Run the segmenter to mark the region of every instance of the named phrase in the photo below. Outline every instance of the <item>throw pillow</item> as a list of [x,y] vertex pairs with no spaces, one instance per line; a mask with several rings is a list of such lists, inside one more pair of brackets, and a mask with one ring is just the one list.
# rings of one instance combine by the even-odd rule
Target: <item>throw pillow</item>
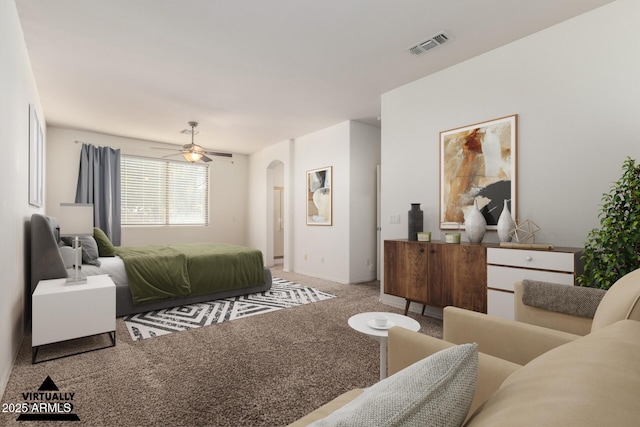
[[478,371],[478,358],[477,343],[454,346],[441,351],[419,361],[369,388],[356,399],[323,419],[310,424],[315,427],[326,426],[364,427],[379,426],[458,426],[462,425],[472,402],[476,387]]
[[[100,265],[98,248],[97,244],[95,240],[92,236],[78,236],[82,246],[82,258],[83,264],[89,264],[94,265],[99,267]],[[62,239],[65,244],[72,246],[73,244],[73,238],[65,237]]]
[[116,250],[112,243],[104,231],[100,228],[94,227],[94,232],[93,236],[97,244],[99,256],[104,257],[112,257],[116,255]]

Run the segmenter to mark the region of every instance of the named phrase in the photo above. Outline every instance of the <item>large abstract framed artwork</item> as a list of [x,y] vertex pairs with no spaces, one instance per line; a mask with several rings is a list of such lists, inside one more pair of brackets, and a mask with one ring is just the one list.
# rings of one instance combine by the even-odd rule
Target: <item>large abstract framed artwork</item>
[[332,226],[332,167],[325,167],[323,168],[307,171],[306,181],[307,195],[306,199],[307,203],[307,225],[315,225]]
[[41,207],[43,203],[43,158],[44,140],[42,126],[38,118],[37,114],[33,105],[29,105],[29,204],[37,207]]
[[476,201],[480,210],[487,221],[487,229],[495,231],[505,200],[514,219],[517,213],[516,192],[517,185],[516,162],[517,130],[517,115],[510,116],[446,131],[440,132],[440,229],[453,229],[464,228],[465,217]]

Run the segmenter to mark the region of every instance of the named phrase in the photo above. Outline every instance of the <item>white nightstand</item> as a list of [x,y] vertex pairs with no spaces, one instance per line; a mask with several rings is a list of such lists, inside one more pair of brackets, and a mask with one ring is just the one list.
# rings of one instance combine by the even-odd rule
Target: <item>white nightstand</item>
[[[52,343],[107,333],[110,337],[111,345],[94,349],[89,351],[115,346],[116,332],[115,285],[108,275],[88,276],[86,283],[79,284],[67,284],[65,279],[41,280],[32,295],[32,363],[39,363],[47,360],[36,361],[39,346]],[[73,355],[69,354],[61,357]]]

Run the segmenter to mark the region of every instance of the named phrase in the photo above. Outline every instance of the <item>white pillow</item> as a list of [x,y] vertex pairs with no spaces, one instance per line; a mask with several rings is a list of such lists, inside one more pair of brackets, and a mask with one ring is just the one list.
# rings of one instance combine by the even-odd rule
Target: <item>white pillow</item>
[[313,427],[326,426],[364,427],[383,426],[461,426],[472,403],[477,381],[478,365],[477,343],[454,346],[441,351],[419,361],[369,388],[357,398],[325,418],[312,423]]

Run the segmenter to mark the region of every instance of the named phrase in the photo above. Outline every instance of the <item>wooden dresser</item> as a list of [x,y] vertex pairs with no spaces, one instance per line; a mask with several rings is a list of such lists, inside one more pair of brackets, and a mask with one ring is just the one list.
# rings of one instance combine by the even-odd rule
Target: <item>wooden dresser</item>
[[443,307],[450,305],[485,313],[487,312],[487,288],[486,245],[464,243],[460,244],[448,244],[440,241],[426,242],[399,240],[384,240],[384,293],[400,297],[406,299],[405,315],[411,302],[415,302],[430,306]]

